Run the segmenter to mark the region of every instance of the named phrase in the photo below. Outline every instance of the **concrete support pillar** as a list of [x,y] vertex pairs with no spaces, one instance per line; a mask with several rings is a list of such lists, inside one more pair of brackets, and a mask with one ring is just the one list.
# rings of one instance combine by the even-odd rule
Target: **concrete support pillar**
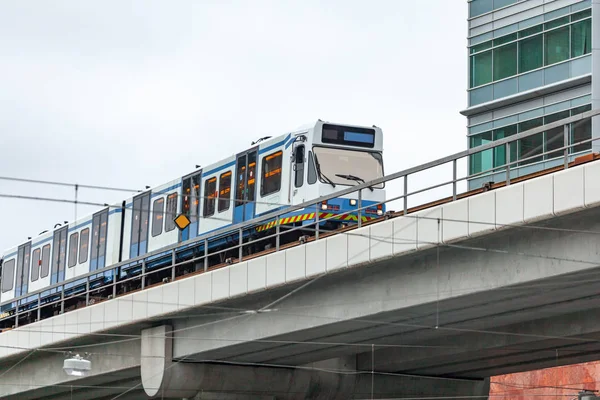
[[323,361],[300,367],[281,368],[215,363],[172,362],[172,348],[171,327],[164,325],[142,331],[141,354],[141,379],[146,394],[151,398],[169,398],[203,400],[228,400],[232,399],[253,400],[297,400],[309,398],[316,400],[340,400],[373,398],[377,399],[407,396],[458,398],[466,396],[477,396],[482,399],[489,394],[489,382],[480,380],[445,379],[384,374],[372,374],[367,371],[356,371],[356,356]]

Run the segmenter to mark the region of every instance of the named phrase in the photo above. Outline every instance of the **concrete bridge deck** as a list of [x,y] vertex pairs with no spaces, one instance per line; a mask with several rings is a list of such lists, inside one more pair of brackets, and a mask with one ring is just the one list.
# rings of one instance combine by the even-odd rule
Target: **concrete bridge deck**
[[[485,392],[488,376],[600,358],[600,335],[598,287],[600,276],[600,162],[594,162],[334,236],[90,306],[0,334],[0,398],[36,399],[43,398],[75,398],[112,398],[135,387],[119,398],[147,398],[143,389],[181,398],[199,392],[198,398],[272,398],[304,398],[310,385],[336,389],[337,398],[352,398],[387,397],[401,386],[404,394],[450,396]],[[63,348],[91,352],[92,375],[76,379],[67,377],[62,370]],[[159,358],[165,362],[162,371],[171,369],[192,382],[185,390],[175,386],[177,379],[161,372],[148,375],[148,360]],[[254,384],[260,375],[263,392]],[[153,329],[164,329],[157,337]],[[292,382],[303,382],[299,389]]]

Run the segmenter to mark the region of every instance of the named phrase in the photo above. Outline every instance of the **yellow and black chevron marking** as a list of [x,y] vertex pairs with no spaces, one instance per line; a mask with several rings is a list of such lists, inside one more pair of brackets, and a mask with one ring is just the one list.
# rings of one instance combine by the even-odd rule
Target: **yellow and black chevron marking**
[[[281,225],[302,221],[311,220],[315,218],[315,212],[311,213],[303,214],[291,217],[282,218],[278,220],[274,220],[267,223],[256,228],[258,232],[264,231],[272,228],[276,226],[278,221],[280,226]],[[324,212],[319,214],[319,219],[331,219],[349,221],[358,221],[357,215],[346,214],[342,214],[328,213]],[[362,221],[364,222],[377,218],[375,217],[366,216],[362,215]]]

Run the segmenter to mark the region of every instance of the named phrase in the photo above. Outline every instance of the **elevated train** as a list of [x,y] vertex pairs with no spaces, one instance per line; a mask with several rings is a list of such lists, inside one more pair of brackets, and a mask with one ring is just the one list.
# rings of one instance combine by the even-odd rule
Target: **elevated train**
[[[316,221],[316,209],[285,213],[285,208],[332,194],[345,187],[383,177],[383,139],[381,128],[333,124],[319,120],[293,132],[276,137],[264,137],[244,151],[157,187],[145,191],[116,205],[104,208],[91,215],[53,229],[5,251],[0,259],[0,308],[4,317],[14,315],[17,308],[24,314],[37,305],[38,295],[27,298],[28,294],[97,270],[102,270],[90,282],[91,287],[98,287],[100,297],[109,295],[101,290],[107,283],[141,274],[141,263],[123,264],[129,260],[154,251],[159,253],[144,266],[148,270],[172,263],[171,252],[160,253],[161,249],[180,243],[176,263],[188,260],[205,253],[219,252],[211,261],[212,265],[222,263],[226,255],[222,250],[238,242],[238,232],[210,238],[207,250],[203,241],[186,243],[199,236],[247,221],[249,228],[243,231],[244,239],[264,237],[274,232],[275,221],[253,226],[251,220],[278,210],[282,213],[279,222],[291,226],[303,226]],[[322,205],[318,217],[330,219],[325,223],[334,230],[341,223],[352,224],[357,222],[357,199],[355,195],[336,198]],[[374,219],[386,212],[381,204],[385,199],[384,183],[362,192],[362,220]],[[41,293],[41,302],[50,304],[61,298],[86,290],[86,281],[75,280],[64,286],[65,294],[55,287]],[[182,230],[177,227],[174,218],[182,214],[188,217],[190,224]],[[51,306],[40,318],[57,313]],[[119,262],[123,265],[119,269],[104,269]],[[127,291],[136,289],[132,280],[128,280]],[[249,247],[244,250],[249,253],[265,249]],[[301,231],[283,241],[296,240]],[[182,272],[186,273],[199,268],[195,265]]]

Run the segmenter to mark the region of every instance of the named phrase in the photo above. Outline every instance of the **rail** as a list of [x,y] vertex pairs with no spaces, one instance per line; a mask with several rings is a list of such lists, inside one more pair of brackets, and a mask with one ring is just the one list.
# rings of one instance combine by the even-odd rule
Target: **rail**
[[[146,287],[145,283],[148,275],[171,269],[170,277],[174,281],[176,277],[176,268],[198,262],[204,262],[204,272],[208,269],[208,257],[238,250],[237,262],[243,261],[243,248],[270,239],[275,239],[275,247],[272,251],[279,251],[281,234],[308,229],[315,234],[310,240],[320,240],[320,234],[327,233],[320,227],[323,222],[336,219],[336,215],[328,218],[319,218],[320,206],[326,201],[355,193],[358,200],[356,208],[347,213],[357,214],[357,227],[362,225],[362,216],[368,208],[397,201],[402,201],[402,211],[397,215],[406,215],[409,210],[408,199],[412,196],[442,187],[452,186],[452,201],[458,198],[458,183],[504,171],[506,174],[505,185],[511,185],[511,171],[521,163],[550,155],[554,155],[562,151],[562,156],[552,158],[553,161],[563,159],[563,167],[568,169],[569,159],[575,152],[569,152],[577,146],[592,142],[600,138],[591,138],[574,143],[571,139],[571,125],[585,122],[600,114],[599,109],[589,111],[501,139],[491,143],[463,151],[364,183],[340,190],[333,194],[275,211],[248,221],[219,229],[187,241],[173,245],[51,285],[39,290],[19,296],[1,303],[2,309],[15,304],[14,313],[12,308],[0,316],[0,322],[15,318],[15,327],[19,325],[19,317],[37,310],[37,321],[41,318],[41,308],[60,304],[60,312],[64,312],[66,300],[85,298],[85,306],[89,305],[91,294],[101,289],[112,288],[112,298],[117,296],[117,286],[132,281],[141,279],[141,290]],[[515,142],[559,127],[563,128],[563,146],[540,152],[529,157],[510,161],[510,145]],[[505,164],[474,174],[458,178],[457,161],[484,151],[505,146]],[[452,178],[412,192],[408,191],[409,176],[450,163],[452,167]],[[367,207],[362,206],[362,191],[374,185],[402,179],[403,193],[376,204],[371,204]],[[304,226],[290,228],[281,225],[279,221],[282,216],[300,210],[315,211],[315,219]],[[244,233],[265,223],[276,220],[274,233],[244,242]],[[238,236],[237,244],[212,252],[208,252],[208,243],[217,238]],[[177,253],[203,244],[204,254],[177,262]],[[132,266],[140,266],[141,274],[119,280],[122,269]],[[146,266],[153,261],[170,256],[171,261],[168,265],[147,271]],[[100,276],[111,276],[113,281],[98,287],[93,287],[94,281]],[[85,281],[85,289],[66,297],[69,289],[77,287],[82,288]]]

